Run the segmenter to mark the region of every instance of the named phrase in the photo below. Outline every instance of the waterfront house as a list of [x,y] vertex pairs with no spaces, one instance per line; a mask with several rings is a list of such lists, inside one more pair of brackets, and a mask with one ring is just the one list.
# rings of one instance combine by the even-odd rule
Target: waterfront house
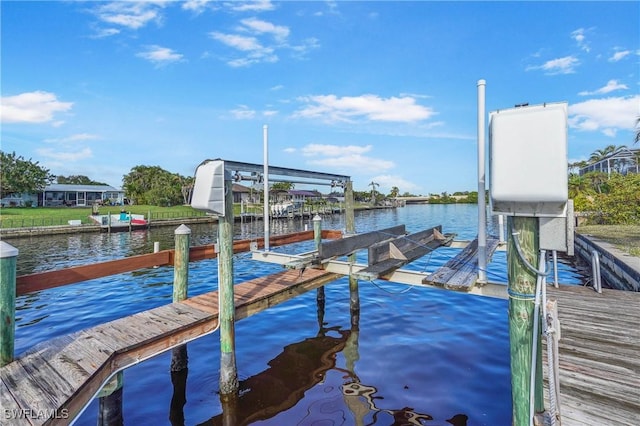
[[125,192],[108,185],[88,185],[66,184],[52,184],[45,187],[44,191],[38,193],[38,205],[43,207],[62,206],[90,206],[94,204],[109,205],[123,205],[125,202]]

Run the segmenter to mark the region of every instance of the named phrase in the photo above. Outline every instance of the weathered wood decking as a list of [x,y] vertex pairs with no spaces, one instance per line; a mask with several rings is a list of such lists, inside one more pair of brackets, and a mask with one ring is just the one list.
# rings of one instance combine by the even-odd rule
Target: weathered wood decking
[[[430,284],[452,290],[467,292],[475,285],[478,277],[478,240],[477,238],[469,244],[457,255],[424,279],[422,283]],[[499,242],[497,238],[489,237],[486,241],[486,256],[488,261],[498,246]]]
[[[163,306],[45,342],[34,347],[12,363],[0,369],[0,404],[4,414],[1,424],[66,424],[80,412],[113,373],[181,344],[214,331],[218,322],[218,292],[211,292],[182,301]],[[338,275],[315,269],[308,269],[303,271],[288,271],[255,279],[235,286],[234,291],[237,320],[244,318],[336,279]],[[58,418],[46,418],[56,413]]]
[[623,425],[636,426],[640,424],[640,293],[605,289],[599,294],[589,288],[574,286],[560,286],[559,290],[549,287],[548,295],[557,299],[561,331],[559,346],[560,385],[562,426],[607,425]]

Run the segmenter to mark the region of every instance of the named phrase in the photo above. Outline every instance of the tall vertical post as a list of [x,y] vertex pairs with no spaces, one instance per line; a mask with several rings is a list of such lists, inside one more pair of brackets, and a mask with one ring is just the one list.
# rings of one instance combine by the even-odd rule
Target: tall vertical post
[[0,366],[3,366],[13,361],[15,340],[15,312],[16,290],[16,269],[18,249],[3,241],[0,241],[0,345]]
[[269,199],[269,178],[268,155],[268,126],[264,124],[263,129],[263,189],[264,193],[263,208],[264,236],[264,251],[270,251],[270,243],[269,239],[270,235],[270,222]]
[[[518,233],[519,242],[524,256],[530,264],[537,264],[537,255],[539,248],[539,236],[538,217],[523,217],[507,216],[507,248],[509,304],[508,309],[510,344],[513,420],[513,426],[528,426],[534,413],[530,413],[531,377],[532,368],[536,368],[534,393],[535,403],[534,411],[540,412],[544,410],[542,388],[541,348],[540,335],[533,336],[534,306],[537,276],[526,267],[524,262],[519,258],[515,245],[513,232]],[[537,350],[537,363],[533,367],[531,363],[534,338],[538,339]]]
[[233,212],[232,180],[225,175],[225,215],[218,218],[219,223],[218,230],[218,245],[219,249],[218,258],[219,300],[220,345],[221,351],[220,364],[220,398],[231,397],[237,393],[239,387],[236,364],[235,351],[235,315],[233,269],[233,227],[234,223]]
[[[322,330],[324,322],[325,294],[325,290],[323,286],[317,288],[317,296],[316,294],[317,303],[318,323],[320,330]],[[322,220],[320,216],[316,214],[313,219],[314,240],[316,249],[318,251],[322,242]]]
[[[348,235],[352,235],[355,234],[355,225],[354,202],[352,182],[350,180],[345,183],[345,202],[346,206],[345,217],[345,230]],[[360,304],[358,283],[358,279],[351,275],[349,276],[350,304],[351,322],[352,328],[358,329],[360,310]],[[356,254],[351,254],[348,258],[349,263],[355,263],[356,259]]]
[[478,281],[485,284],[487,280],[486,269],[487,264],[486,247],[486,217],[485,182],[486,177],[485,168],[486,157],[485,152],[485,80],[478,80],[477,84],[478,92],[478,120],[477,124],[478,150],[478,247],[477,253],[478,259]]
[[191,232],[190,228],[183,224],[174,231],[175,240],[174,271],[173,294],[173,302],[178,302],[187,299],[188,278],[190,239]]
[[[173,297],[173,303],[185,300],[188,295],[188,275],[191,229],[182,223],[174,232],[175,239],[174,270]],[[170,367],[172,382],[174,386],[174,394],[172,398],[170,417],[175,416],[179,419],[182,412],[175,407],[180,407],[180,401],[185,398],[183,396],[188,372],[188,358],[187,345],[185,344],[172,349],[172,355]]]

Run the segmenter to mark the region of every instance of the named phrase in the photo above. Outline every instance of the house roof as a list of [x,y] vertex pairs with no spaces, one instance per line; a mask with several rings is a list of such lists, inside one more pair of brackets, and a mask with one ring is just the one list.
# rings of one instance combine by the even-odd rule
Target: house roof
[[290,190],[287,192],[291,195],[303,196],[312,197],[316,197],[320,196],[319,192],[315,191],[299,190]]
[[251,191],[251,188],[235,183],[233,183],[232,191],[238,193],[247,193]]
[[125,192],[121,190],[108,185],[87,185],[65,184],[52,184],[45,187],[44,191],[53,191],[62,192],[66,191],[71,192],[75,191],[80,192]]

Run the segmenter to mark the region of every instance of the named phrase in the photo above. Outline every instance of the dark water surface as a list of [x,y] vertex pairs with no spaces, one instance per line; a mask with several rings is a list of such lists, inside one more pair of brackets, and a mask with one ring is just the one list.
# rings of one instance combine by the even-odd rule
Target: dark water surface
[[[236,354],[242,392],[234,411],[235,424],[301,425],[511,425],[511,411],[507,301],[424,288],[409,287],[384,281],[360,282],[361,313],[358,329],[351,325],[347,277],[327,285],[324,323],[319,325],[315,290],[236,323]],[[36,343],[172,302],[173,268],[162,267],[133,272],[22,296],[17,301],[16,352],[21,353]],[[124,425],[222,424],[222,405],[219,398],[219,332],[188,343],[188,372],[170,373],[171,352],[163,354],[125,370],[122,399]],[[19,250],[18,275],[120,258],[153,251],[153,241],[159,241],[162,249],[173,248],[173,228],[155,228],[148,231],[107,234],[82,234],[9,240]],[[477,233],[477,210],[475,205],[421,205],[389,210],[356,212],[356,228],[359,233],[404,223],[410,233],[441,224],[444,232],[457,232],[457,239],[473,239]],[[189,296],[217,289],[217,267],[215,259],[192,263],[189,270]],[[247,253],[234,257],[235,283],[282,270],[279,266],[252,261]],[[457,249],[441,248],[405,267],[424,272],[433,271],[457,253]],[[216,239],[216,225],[193,225],[191,245],[209,244]],[[506,282],[506,255],[497,251],[487,271],[491,281]],[[261,237],[263,222],[236,224],[236,239]],[[273,233],[286,233],[304,229],[305,221],[275,221],[271,227]],[[99,401],[93,401],[75,423],[79,425],[97,424]],[[582,278],[572,265],[560,263],[560,282],[578,284]],[[312,250],[313,241],[272,249],[279,252],[296,253]],[[342,216],[324,217],[323,229],[344,229]],[[488,232],[498,234],[493,223]]]

